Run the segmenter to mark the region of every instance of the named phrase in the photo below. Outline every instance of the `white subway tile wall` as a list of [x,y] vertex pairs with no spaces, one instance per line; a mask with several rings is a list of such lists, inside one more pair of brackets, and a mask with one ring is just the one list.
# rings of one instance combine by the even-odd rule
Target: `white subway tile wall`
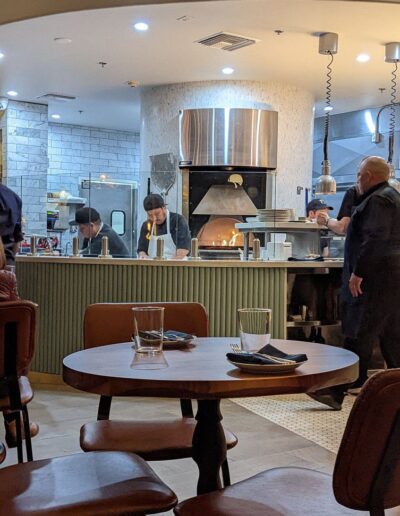
[[57,191],[64,189],[75,195],[79,195],[79,180],[91,176],[97,179],[102,173],[111,179],[138,181],[140,165],[140,138],[138,133],[55,123],[48,123],[48,106],[9,100],[8,108],[0,122],[3,133],[3,182],[19,194],[23,201],[23,211],[26,221],[25,233],[46,234],[47,219],[46,212],[47,192]]

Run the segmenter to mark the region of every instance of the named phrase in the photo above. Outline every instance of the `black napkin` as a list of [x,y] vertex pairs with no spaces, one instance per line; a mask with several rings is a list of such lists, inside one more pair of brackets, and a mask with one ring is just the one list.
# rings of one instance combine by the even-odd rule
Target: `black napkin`
[[324,261],[324,257],[320,256],[319,257],[313,258],[308,258],[306,257],[302,258],[298,258],[290,257],[289,256],[288,261],[308,261],[315,262],[313,261],[319,262]]
[[280,365],[275,361],[271,360],[266,357],[265,358],[251,353],[227,353],[226,356],[230,361],[234,362],[250,364],[269,365]]
[[295,361],[296,362],[304,362],[308,360],[308,358],[306,354],[287,354],[276,348],[270,344],[268,344],[261,349],[257,352],[260,353],[265,354],[273,356],[277,358],[282,358]]

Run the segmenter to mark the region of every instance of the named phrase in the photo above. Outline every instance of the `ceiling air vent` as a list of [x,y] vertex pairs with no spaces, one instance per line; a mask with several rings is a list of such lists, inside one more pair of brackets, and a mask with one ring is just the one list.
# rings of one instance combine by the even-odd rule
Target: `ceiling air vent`
[[42,99],[55,101],[62,102],[66,102],[77,99],[75,98],[77,97],[66,95],[53,93],[49,93],[37,97],[37,99]]
[[197,43],[214,48],[227,51],[234,51],[247,46],[257,43],[260,40],[226,32],[219,32],[219,33],[203,38],[195,42]]

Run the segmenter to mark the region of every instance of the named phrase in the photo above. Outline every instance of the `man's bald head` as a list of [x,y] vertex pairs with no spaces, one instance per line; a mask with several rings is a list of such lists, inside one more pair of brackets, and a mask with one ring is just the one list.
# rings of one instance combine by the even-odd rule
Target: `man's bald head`
[[360,193],[363,194],[376,185],[389,179],[390,171],[389,165],[383,158],[376,156],[371,156],[366,158],[361,162],[357,176],[357,183]]

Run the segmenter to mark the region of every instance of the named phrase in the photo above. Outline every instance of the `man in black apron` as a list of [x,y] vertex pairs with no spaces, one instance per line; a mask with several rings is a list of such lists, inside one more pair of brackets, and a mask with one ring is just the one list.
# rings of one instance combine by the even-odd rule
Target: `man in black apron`
[[19,196],[7,186],[0,184],[0,235],[2,239],[6,256],[7,265],[15,265],[15,256],[18,252],[19,243],[23,240],[22,225],[22,202]]
[[[361,387],[367,379],[368,364],[372,354],[374,341],[378,339],[388,368],[400,367],[400,194],[388,184],[389,167],[382,157],[369,157],[362,160],[358,173],[358,187],[362,200],[353,213],[347,231],[341,296],[342,306],[342,327],[345,338],[345,348],[355,352],[359,357],[359,378],[352,387]],[[315,399],[336,409],[340,409],[347,386],[339,386],[329,389],[325,389],[309,395]]]

